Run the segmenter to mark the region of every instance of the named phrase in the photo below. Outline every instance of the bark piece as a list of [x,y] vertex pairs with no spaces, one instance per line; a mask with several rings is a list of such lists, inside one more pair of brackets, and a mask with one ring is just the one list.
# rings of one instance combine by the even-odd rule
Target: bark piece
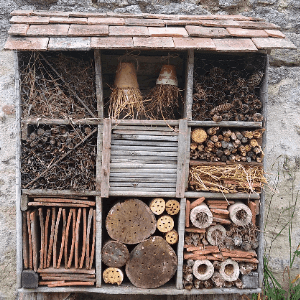
[[146,204],[140,200],[136,199],[130,199],[123,202],[120,202],[113,206],[109,212],[106,219],[106,228],[108,233],[111,238],[120,242],[127,244],[135,244],[145,240],[146,239],[155,232],[156,226],[156,221],[154,215]]
[[90,256],[89,269],[91,269],[93,264],[94,258],[95,249],[96,239],[96,210],[94,210],[93,215],[93,230],[92,245],[91,254]]
[[205,233],[206,231],[207,230],[203,229],[192,227],[187,228],[185,230],[186,232],[199,233]]
[[78,266],[79,260],[78,254],[79,248],[79,239],[80,231],[81,213],[82,209],[78,209],[77,220],[76,220],[75,237],[75,255],[74,253],[75,261],[75,268],[77,269],[79,265]]
[[62,208],[59,208],[58,212],[55,226],[55,230],[53,240],[53,267],[56,268],[57,262],[57,247],[58,233],[59,225],[61,217],[62,212]]
[[70,209],[68,216],[67,222],[66,225],[66,230],[65,241],[64,254],[65,268],[67,268],[68,262],[68,256],[69,240],[69,235],[71,221],[73,214],[73,209]]
[[199,198],[192,202],[190,206],[190,209],[192,209],[197,206],[201,204],[206,200],[204,199],[206,198],[202,197],[200,198]]
[[151,211],[156,215],[160,215],[164,212],[166,203],[165,204],[165,200],[162,198],[155,198],[153,199],[152,199],[149,205]]
[[44,238],[45,236],[44,247],[44,268],[48,267],[47,266],[47,258],[48,242],[49,224],[49,223],[51,212],[50,208],[48,208],[47,211],[45,223],[44,230],[45,228]]
[[83,232],[82,249],[81,257],[80,261],[79,268],[82,268],[84,263],[84,260],[86,252],[86,235],[87,231],[86,233],[87,228],[85,227],[87,227],[86,218],[86,208],[83,208]]
[[92,222],[93,214],[94,210],[91,208],[89,211],[87,227],[86,245],[86,263],[85,265],[88,270],[90,259],[90,237]]
[[72,239],[70,253],[68,260],[67,268],[69,269],[71,266],[74,255],[75,244],[76,240],[76,209],[72,209],[73,213],[72,232]]
[[50,233],[49,246],[48,250],[47,263],[47,268],[49,268],[50,267],[51,259],[53,248],[53,242],[55,229],[56,211],[55,207],[53,207],[52,210],[51,226]]
[[102,249],[102,259],[103,263],[109,267],[119,268],[125,265],[129,258],[129,253],[128,249],[125,244],[115,241],[109,241],[104,244],[104,245]]
[[123,273],[120,269],[111,267],[105,269],[103,273],[103,279],[105,283],[115,284],[120,285],[123,281],[124,277]]
[[248,205],[251,211],[252,215],[252,221],[253,225],[256,225],[256,213],[257,209],[256,204],[254,201],[249,201]]
[[66,241],[66,209],[63,209],[62,211],[63,219],[62,236],[61,244],[60,248],[59,255],[57,263],[57,268],[60,268],[62,257],[63,257],[64,249]]
[[176,199],[171,199],[166,202],[166,212],[170,215],[177,215],[179,213],[180,209],[180,205],[179,201],[175,200]]
[[214,272],[214,273],[211,279],[212,279],[213,282],[216,287],[223,287],[225,282],[225,281],[222,277],[219,272]]
[[190,221],[189,223],[190,219],[190,201],[188,200],[186,200],[186,204],[185,219],[185,227],[190,227]]
[[172,217],[167,215],[162,215],[157,221],[157,229],[161,232],[165,233],[171,231],[174,227],[174,221]]
[[156,288],[161,286],[171,279],[177,270],[177,257],[175,252],[169,244],[161,237],[157,236],[153,236],[135,247],[130,254],[130,258],[126,265],[126,274],[133,285],[140,288]]
[[44,246],[45,240],[45,231],[44,224],[43,209],[41,208],[38,209],[40,225],[41,239],[40,257],[40,268],[44,268],[44,254],[45,244]]

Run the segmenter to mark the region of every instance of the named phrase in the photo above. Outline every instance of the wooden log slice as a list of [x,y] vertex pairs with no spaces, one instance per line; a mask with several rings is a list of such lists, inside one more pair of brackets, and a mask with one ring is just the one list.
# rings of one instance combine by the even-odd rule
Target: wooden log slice
[[227,260],[221,263],[220,270],[220,274],[225,281],[233,282],[234,281],[238,279],[239,275],[239,266],[237,262],[232,260],[233,259],[227,259]]
[[173,229],[173,230],[170,231],[165,234],[165,239],[168,243],[172,245],[177,243],[178,241],[178,237],[179,239],[177,231]]
[[166,212],[170,215],[175,215],[179,213],[180,209],[180,205],[179,201],[178,201],[174,199],[170,200],[169,199],[166,203]]
[[156,220],[154,215],[146,204],[140,200],[136,199],[130,199],[123,202],[120,202],[113,206],[109,212],[106,219],[106,228],[108,233],[111,238],[119,242],[127,244],[136,244],[141,242],[145,240],[155,232],[156,228]]
[[103,279],[105,283],[115,284],[120,285],[122,282],[124,278],[123,272],[120,269],[116,268],[108,267],[110,268],[105,269],[103,273]]
[[213,220],[213,216],[211,212],[206,204],[202,204],[200,205],[195,207],[191,210],[190,215],[190,219],[193,225],[198,228],[206,228],[210,226],[212,224]]
[[222,244],[226,236],[226,230],[223,226],[219,225],[215,225],[217,226],[210,226],[207,231],[207,241],[212,245],[218,245]]
[[191,136],[192,140],[197,143],[203,143],[207,138],[207,134],[205,130],[201,128],[197,128],[192,131]]
[[115,241],[109,241],[104,244],[104,245],[102,249],[102,260],[104,264],[110,267],[121,267],[125,265],[129,258],[129,253],[128,249],[125,244]]
[[173,277],[177,269],[177,257],[175,252],[169,244],[161,237],[157,236],[153,236],[135,247],[130,254],[130,258],[126,265],[126,274],[133,285],[140,288],[157,288],[163,285]]
[[166,203],[165,204],[165,200],[162,198],[155,198],[153,199],[152,199],[149,205],[151,211],[156,215],[160,215],[164,212]]
[[173,218],[167,215],[162,215],[157,221],[157,229],[161,232],[165,233],[171,231],[174,227],[174,222]]
[[252,220],[252,213],[249,207],[246,205],[240,202],[236,202],[236,203],[232,205],[229,207],[230,217],[233,223],[239,226],[245,226],[249,224]]

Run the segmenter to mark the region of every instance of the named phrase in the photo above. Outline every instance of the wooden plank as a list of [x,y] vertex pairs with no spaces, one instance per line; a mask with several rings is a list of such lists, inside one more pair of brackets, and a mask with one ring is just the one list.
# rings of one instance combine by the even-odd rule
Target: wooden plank
[[74,253],[75,261],[75,269],[78,269],[78,260],[79,242],[80,229],[81,213],[81,208],[79,208],[77,214],[76,226],[75,231],[75,255]]
[[94,279],[95,278],[95,274],[79,274],[61,273],[41,273],[40,277],[41,276],[44,279],[46,279],[50,277],[55,277],[60,278],[68,276],[68,278],[72,278],[71,279],[79,277],[86,278]]
[[28,234],[29,248],[29,269],[33,269],[33,256],[32,241],[31,226],[30,217],[30,213],[29,209],[26,213],[27,225]]
[[113,135],[124,135],[122,134],[129,135],[144,135],[159,136],[163,136],[161,137],[168,136],[177,136],[178,134],[178,132],[172,131],[173,132],[165,131],[156,131],[138,130],[126,130],[114,129],[112,132]]
[[176,183],[175,181],[173,182],[165,182],[161,183],[161,182],[150,183],[146,183],[128,182],[110,182],[110,187],[137,187],[141,188],[158,187],[168,188],[171,187],[176,188]]
[[93,218],[94,222],[93,220],[93,233],[92,242],[93,240],[92,245],[91,252],[89,265],[89,269],[91,269],[94,261],[95,252],[96,240],[96,231],[97,233],[96,226],[96,211],[94,211]]
[[[132,192],[139,191],[145,191],[145,188],[133,187],[110,187],[110,193],[113,192],[117,192],[117,191],[121,192],[132,191]],[[154,187],[147,187],[147,191],[150,193],[151,192],[176,192],[176,188],[170,188],[160,187],[156,188],[154,184]]]
[[[185,190],[189,189],[188,188],[189,169],[190,155],[190,148],[191,140],[189,137],[187,140],[186,147],[185,160],[186,158],[185,169]],[[192,136],[191,135],[191,127],[188,127],[188,137]]]
[[57,263],[57,268],[60,268],[61,263],[64,251],[66,240],[66,209],[63,209],[62,211],[63,219],[62,224],[63,222],[62,232],[62,236],[60,248],[59,255]]
[[177,176],[176,193],[176,197],[181,198],[185,197],[184,196],[185,188],[185,168],[186,158],[185,160],[186,154],[186,144],[189,137],[187,136],[188,132],[187,121],[186,119],[182,119],[180,120],[179,121],[179,128],[178,145],[179,149],[178,150],[177,171]]
[[104,115],[103,110],[104,105],[103,100],[103,90],[102,75],[101,56],[100,50],[94,50],[95,70],[95,79],[96,93],[97,105],[98,117],[101,119],[103,119]]
[[111,174],[114,173],[124,173],[129,172],[127,173],[134,172],[137,174],[143,174],[145,173],[149,175],[150,176],[152,176],[152,173],[156,173],[159,172],[160,169],[162,174],[176,174],[176,169],[163,169],[165,168],[159,169],[160,168],[154,169],[130,169],[122,168],[118,169],[114,168],[111,168]]
[[121,168],[132,169],[144,169],[142,168],[149,169],[172,169],[176,170],[177,168],[177,163],[174,161],[167,164],[159,163],[159,160],[156,164],[144,163],[133,163],[129,162],[125,163],[111,163],[110,165],[111,169]]
[[92,221],[92,219],[94,212],[93,208],[90,208],[88,216],[87,228],[86,239],[86,260],[85,267],[87,270],[89,266],[90,256],[90,236]]
[[156,147],[156,145],[150,146],[144,146],[136,145],[138,146],[118,145],[112,145],[111,147],[111,151],[142,151],[161,152],[174,152],[178,151],[178,147],[174,145],[173,147]]
[[111,151],[111,156],[115,157],[130,156],[164,156],[168,157],[172,156],[173,157],[177,157],[177,151],[173,152],[165,152],[143,151],[136,151],[118,150],[115,150]]
[[48,244],[48,240],[49,224],[51,211],[49,207],[47,210],[46,218],[45,223],[44,229],[45,227],[45,231],[44,238],[45,236],[44,247],[44,268],[48,267],[47,266],[47,256]]
[[62,212],[62,208],[60,207],[58,211],[55,227],[54,235],[53,240],[53,267],[56,268],[57,262],[57,247],[58,233],[59,225],[61,217]]
[[[119,177],[124,177],[124,176],[128,178],[149,178],[150,176],[149,174],[137,173],[129,173],[123,172],[125,173],[112,173],[110,174],[110,178]],[[169,177],[170,178],[174,178],[174,181],[177,176],[176,174],[163,174],[163,172],[159,173],[151,173],[151,177],[154,178],[165,178],[165,176]]]
[[94,191],[84,191],[64,190],[49,190],[37,189],[33,190],[27,189],[22,189],[22,194],[25,194],[29,196],[44,196],[42,197],[49,196],[91,196],[95,196],[100,194],[100,192]]
[[156,126],[158,125],[152,126],[137,126],[139,125],[134,126],[126,125],[128,126],[117,125],[113,125],[112,128],[112,130],[116,130],[114,129],[121,130],[134,130],[151,131],[158,131],[171,132],[175,132],[179,129],[177,127],[165,126]]
[[56,207],[90,207],[90,205],[79,204],[67,203],[56,203],[40,202],[30,202],[29,201],[28,206],[33,207],[39,206]]
[[110,183],[113,182],[129,182],[140,183],[138,182],[145,183],[153,182],[155,183],[164,182],[168,182],[175,183],[176,181],[176,179],[174,178],[159,178],[159,180],[156,178],[146,178],[148,177],[142,178],[130,178],[118,177],[114,177],[110,179]]
[[123,192],[116,191],[112,191],[108,194],[111,196],[121,196],[132,197],[136,196],[145,197],[176,197],[176,192],[158,192],[132,191],[121,191]]
[[188,126],[203,127],[227,127],[250,128],[262,128],[262,122],[252,122],[232,121],[223,121],[219,122],[209,121],[188,121]]
[[193,82],[194,62],[194,50],[190,49],[191,50],[188,50],[187,58],[186,73],[185,80],[186,78],[185,85],[185,92],[184,99],[185,103],[184,108],[184,117],[188,120],[192,120],[192,114],[193,94]]
[[102,119],[100,118],[95,118],[75,119],[55,119],[41,118],[37,117],[39,118],[29,118],[25,120],[22,120],[21,123],[24,127],[27,125],[67,125],[71,124],[76,125],[97,125],[102,123]]
[[55,268],[51,267],[52,268],[41,269],[37,269],[38,273],[45,274],[49,273],[54,274],[95,274],[95,269],[89,269],[91,270],[83,269],[77,269],[73,267],[68,269],[62,268],[64,267],[59,268]]
[[178,233],[179,237],[177,247],[177,251],[178,263],[176,281],[176,288],[178,289],[182,289],[183,287],[183,282],[182,278],[183,274],[183,252],[184,240],[185,220],[185,214],[186,200],[187,199],[183,198],[180,201],[180,209],[178,221]]
[[21,211],[26,211],[28,208],[28,196],[24,194],[20,196],[22,197],[21,198],[20,201],[21,199],[20,205]]
[[101,180],[102,164],[102,160],[103,142],[103,124],[99,125],[98,124],[97,142],[97,146],[96,165],[96,190],[100,192],[101,194]]
[[109,195],[109,187],[110,167],[110,157],[111,137],[111,120],[109,119],[104,119],[103,124],[103,144],[102,161],[101,182],[101,197],[103,197],[107,198]]
[[260,166],[264,165],[262,163],[254,162],[218,162],[212,162],[196,160],[190,160],[189,165],[192,166],[201,166],[205,165],[210,166],[220,166],[233,165],[237,165],[237,164],[245,166]]
[[231,200],[237,199],[235,200],[242,199],[252,199],[250,200],[258,199],[260,198],[260,194],[254,194],[240,193],[224,194],[220,193],[200,192],[185,192],[185,197],[188,198],[197,198],[204,197],[207,199],[233,199]]
[[164,163],[170,163],[170,161],[176,161],[177,163],[177,157],[156,156],[155,157],[151,156],[135,157],[129,156],[122,156],[117,158],[113,157],[111,158],[111,162],[132,162],[143,163],[141,162],[150,163],[157,163],[158,161]]
[[44,209],[40,208],[38,210],[39,215],[40,229],[41,236],[40,234],[41,241],[40,246],[41,244],[40,251],[40,268],[44,268],[44,254],[45,244],[44,246],[45,238],[45,232],[44,223],[43,210]]
[[95,206],[95,202],[93,201],[78,200],[74,199],[58,198],[41,198],[37,197],[32,200],[39,202],[47,202],[64,203],[69,203],[84,204],[88,205]]
[[150,135],[126,134],[113,134],[112,136],[112,140],[133,140],[152,141],[178,141],[178,136],[154,136]]
[[49,243],[48,253],[47,260],[47,268],[51,267],[50,266],[51,259],[53,248],[53,243],[55,227],[56,215],[56,208],[54,207],[53,206],[52,210],[51,227]]
[[120,145],[129,146],[143,146],[160,147],[177,147],[177,141],[170,142],[156,141],[143,141],[125,140],[112,140],[111,143],[112,146],[116,145],[117,146],[122,146]]
[[23,257],[23,261],[24,269],[28,269],[29,265],[29,250],[28,237],[27,220],[27,215],[25,211],[22,215],[22,235]]
[[[96,227],[95,238],[93,235],[92,239],[92,243],[95,243],[95,246],[94,246],[96,254],[95,260],[96,278],[96,287],[101,287],[102,273],[102,262],[101,258],[102,242],[102,231],[103,233],[102,226],[102,198],[98,196],[96,198],[96,207],[92,217],[93,231],[95,226]],[[88,268],[92,267],[91,260],[91,254]]]
[[94,278],[88,278],[83,275],[77,275],[76,277],[74,276],[71,277],[69,273],[68,275],[62,276],[49,276],[43,277],[42,275],[42,280],[46,282],[45,280],[54,281],[60,281],[58,280],[65,281],[83,281],[90,282],[94,282],[97,280]]
[[82,245],[82,249],[81,256],[79,264],[79,268],[83,268],[84,260],[86,252],[86,238],[87,228],[86,217],[86,208],[83,208],[83,234]]
[[118,125],[136,125],[140,126],[144,125],[149,126],[177,126],[179,125],[179,121],[177,120],[130,120],[125,119],[123,120],[113,120],[112,123],[113,126]]
[[38,252],[39,254],[39,241],[38,232],[37,215],[37,211],[35,210],[30,213],[30,222],[32,239],[32,246],[33,264],[33,270],[36,272],[39,266],[38,265],[38,261],[39,257]]

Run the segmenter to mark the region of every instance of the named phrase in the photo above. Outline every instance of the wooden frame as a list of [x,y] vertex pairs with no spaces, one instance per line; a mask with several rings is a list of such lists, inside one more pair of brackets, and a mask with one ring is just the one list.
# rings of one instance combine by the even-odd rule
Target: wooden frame
[[[101,58],[100,50],[94,50],[95,61],[97,110],[97,118],[92,119],[74,120],[74,124],[98,125],[96,169],[96,191],[88,191],[78,192],[66,190],[61,191],[51,190],[21,190],[20,158],[21,154],[21,123],[25,128],[31,124],[50,124],[57,125],[70,123],[65,120],[35,119],[21,120],[20,82],[17,51],[15,55],[15,77],[17,133],[17,152],[16,156],[17,166],[16,184],[17,194],[16,206],[17,238],[17,288],[23,292],[83,292],[117,294],[138,294],[171,295],[223,294],[244,294],[257,293],[261,291],[263,276],[263,232],[260,230],[258,255],[259,261],[258,271],[259,277],[259,287],[254,289],[219,288],[187,291],[183,289],[182,280],[183,252],[185,225],[185,208],[186,198],[198,198],[203,196],[208,199],[225,199],[221,193],[194,192],[186,191],[189,165],[190,131],[192,126],[210,127],[214,126],[225,127],[258,128],[266,127],[266,122],[247,122],[223,121],[218,123],[211,121],[192,121],[193,83],[194,59],[194,50],[187,51],[184,115],[184,120],[117,120],[103,119],[103,92]],[[102,286],[102,264],[101,259],[102,237],[102,201],[111,196],[168,197],[176,197],[181,199],[181,209],[178,222],[179,241],[177,246],[178,266],[175,285],[167,285],[156,289],[139,289],[131,285],[123,285],[119,287],[111,286]],[[96,287],[63,287],[52,288],[40,287],[34,290],[21,288],[22,258],[22,211],[27,209],[28,196],[49,195],[53,196],[62,195],[78,195],[95,196],[96,202],[96,253],[95,257],[96,263]],[[179,142],[176,175],[176,192],[140,192],[136,194],[129,190],[121,193],[109,191],[110,155],[110,146],[112,127],[117,126],[162,126],[166,124],[170,126],[179,126]],[[259,227],[263,228],[264,193],[251,195],[239,193],[239,194],[226,194],[226,199],[247,199],[260,200],[260,208]],[[261,99],[263,103],[263,115],[266,117],[267,99],[268,59],[261,89]],[[263,140],[263,148],[266,144],[265,134]]]

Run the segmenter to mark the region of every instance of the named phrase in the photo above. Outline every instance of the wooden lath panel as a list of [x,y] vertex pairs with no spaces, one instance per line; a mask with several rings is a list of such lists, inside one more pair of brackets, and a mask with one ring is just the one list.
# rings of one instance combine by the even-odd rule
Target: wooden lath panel
[[118,194],[122,195],[127,192],[132,192],[132,195],[139,195],[146,190],[150,193],[175,193],[176,189],[177,171],[178,141],[178,126],[173,127],[166,125],[145,126],[137,125],[116,125],[112,127],[111,144],[111,151],[110,174],[109,184],[110,186],[109,193]]

